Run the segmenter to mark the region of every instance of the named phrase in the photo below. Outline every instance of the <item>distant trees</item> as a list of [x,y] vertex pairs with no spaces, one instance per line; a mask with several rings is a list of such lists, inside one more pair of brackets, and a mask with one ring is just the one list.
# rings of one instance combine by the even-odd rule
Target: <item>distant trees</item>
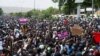
[[61,13],[58,11],[60,10],[52,7],[50,7],[44,10],[37,10],[35,9],[34,11],[34,9],[25,13],[21,12],[17,13],[11,13],[10,15],[22,17],[27,17],[38,18],[42,19],[51,18],[52,16],[53,15]]
[[100,0],[94,0],[95,6],[97,9],[100,9]]
[[65,14],[71,14],[71,11],[72,13],[75,8],[76,7],[75,0],[51,0],[55,3],[58,3],[59,10]]
[[51,7],[47,8],[46,10],[42,10],[41,12],[42,16],[41,14],[42,18],[51,18],[53,16],[51,15],[59,14],[60,13],[58,9]]
[[3,13],[3,11],[1,7],[0,9],[0,15],[4,14]]
[[[58,6],[60,11],[61,11],[65,14],[71,14],[75,11],[77,7],[76,8],[77,4],[76,5],[75,0],[51,0],[55,3],[56,3],[60,4]],[[85,12],[87,7],[92,7],[92,0],[83,0],[85,1],[81,4],[82,8],[85,8]],[[94,7],[97,8],[95,9],[100,8],[100,0],[94,0]]]
[[23,16],[23,13],[21,12],[15,14],[18,16],[21,17]]

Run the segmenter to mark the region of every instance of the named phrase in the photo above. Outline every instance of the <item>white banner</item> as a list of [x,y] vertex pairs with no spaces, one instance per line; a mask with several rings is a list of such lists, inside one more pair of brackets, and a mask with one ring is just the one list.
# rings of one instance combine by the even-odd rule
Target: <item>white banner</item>
[[75,0],[75,3],[83,3],[85,1],[83,0]]

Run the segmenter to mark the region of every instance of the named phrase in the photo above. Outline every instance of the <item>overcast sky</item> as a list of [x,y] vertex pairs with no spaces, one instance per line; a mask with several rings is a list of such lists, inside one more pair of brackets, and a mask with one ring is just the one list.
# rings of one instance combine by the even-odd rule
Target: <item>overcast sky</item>
[[[5,7],[21,7],[30,8],[34,8],[34,0],[0,0],[0,6]],[[57,3],[53,3],[52,0],[35,0],[35,8],[38,9],[45,9],[52,6],[53,7],[58,8],[58,4]]]

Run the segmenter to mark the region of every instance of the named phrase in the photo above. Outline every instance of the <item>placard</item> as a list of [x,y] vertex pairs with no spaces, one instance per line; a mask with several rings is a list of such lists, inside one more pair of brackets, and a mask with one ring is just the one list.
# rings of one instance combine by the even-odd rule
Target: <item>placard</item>
[[67,31],[63,32],[59,32],[57,33],[58,39],[63,39],[67,37],[69,36],[67,35],[69,35]]
[[19,23],[22,24],[26,24],[29,20],[26,18],[19,18]]
[[83,33],[84,29],[81,27],[77,25],[72,26],[74,27],[70,27],[70,28],[72,35],[79,35],[79,36],[83,35]]

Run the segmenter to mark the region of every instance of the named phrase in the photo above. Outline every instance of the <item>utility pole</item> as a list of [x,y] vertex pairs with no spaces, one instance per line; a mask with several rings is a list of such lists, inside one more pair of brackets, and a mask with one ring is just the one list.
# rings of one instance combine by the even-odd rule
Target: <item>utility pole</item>
[[94,12],[94,0],[92,0],[92,18],[93,20]]
[[79,3],[78,5],[77,8],[77,19],[79,19],[81,17],[80,12],[81,7]]
[[35,9],[35,0],[34,1],[34,11]]
[[77,18],[78,20],[81,16],[80,13],[81,15],[80,11],[81,7],[81,3],[85,2],[83,1],[85,0],[75,0],[75,3],[79,4],[77,6]]

